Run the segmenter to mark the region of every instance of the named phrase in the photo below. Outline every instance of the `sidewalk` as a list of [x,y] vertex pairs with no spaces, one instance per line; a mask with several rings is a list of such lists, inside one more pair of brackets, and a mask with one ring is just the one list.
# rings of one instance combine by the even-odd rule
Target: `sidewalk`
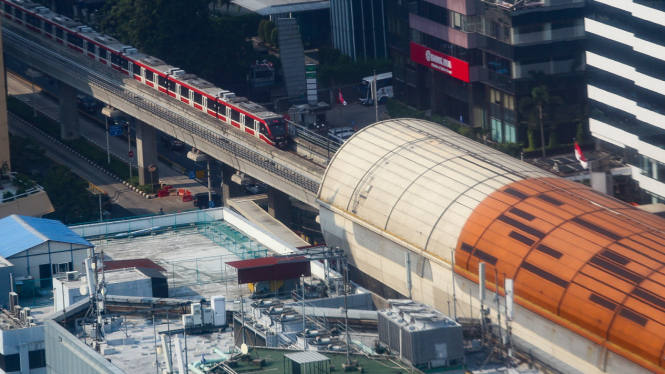
[[[136,215],[141,215],[155,213],[162,207],[165,211],[176,211],[194,208],[191,202],[183,203],[181,196],[172,196],[150,200],[132,191],[122,184],[53,142],[35,131],[21,124],[14,119],[9,121],[12,131],[18,134],[32,138],[47,150],[47,154],[58,162],[71,167],[78,175],[101,188],[111,197],[118,195],[117,203]],[[59,108],[58,104],[39,94],[33,95],[30,87],[23,84],[8,74],[7,84],[9,93],[32,104],[34,101],[36,108],[55,119],[59,119]],[[194,194],[200,192],[207,192],[207,188],[159,161],[160,180],[175,187],[188,189]],[[105,131],[84,118],[80,118],[81,135],[105,148],[106,140]],[[128,161],[128,146],[126,142],[112,137],[110,141],[111,152],[124,161]],[[136,149],[132,145],[132,150],[136,153]]]

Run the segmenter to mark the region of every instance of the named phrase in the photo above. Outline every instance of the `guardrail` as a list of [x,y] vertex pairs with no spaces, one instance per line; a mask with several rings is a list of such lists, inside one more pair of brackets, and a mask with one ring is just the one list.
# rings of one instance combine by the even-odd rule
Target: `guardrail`
[[212,131],[166,108],[144,99],[139,95],[125,89],[108,77],[87,68],[18,34],[7,26],[3,24],[2,29],[4,43],[35,59],[47,64],[65,74],[101,89],[119,100],[140,108],[155,116],[215,145],[221,149],[265,170],[312,193],[317,193],[319,186],[319,182],[277,163],[272,159],[264,156],[218,133]]
[[331,154],[335,154],[342,144],[336,141],[330,139],[329,137],[323,136],[310,130],[303,126],[291,121],[286,121],[288,126],[288,132],[289,136],[294,137],[298,137],[303,139],[325,150],[329,150]]

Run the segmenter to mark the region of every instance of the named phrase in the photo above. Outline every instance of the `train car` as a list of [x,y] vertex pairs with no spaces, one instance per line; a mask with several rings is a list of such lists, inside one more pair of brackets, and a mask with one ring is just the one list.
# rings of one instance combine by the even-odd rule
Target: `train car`
[[211,83],[170,65],[155,57],[140,53],[135,48],[123,44],[114,38],[97,32],[91,28],[76,21],[60,15],[39,4],[26,0],[0,0],[0,11],[4,17],[30,30],[99,62],[132,78],[145,85],[184,103],[273,146],[284,147],[287,143],[287,135],[286,124],[283,118],[261,106],[215,86]]

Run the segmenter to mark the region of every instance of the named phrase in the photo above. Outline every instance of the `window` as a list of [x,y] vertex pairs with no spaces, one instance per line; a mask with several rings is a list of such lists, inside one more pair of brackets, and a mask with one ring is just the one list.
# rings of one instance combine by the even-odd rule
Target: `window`
[[133,64],[132,70],[135,75],[141,76],[141,66],[137,64]]
[[5,372],[12,372],[21,371],[20,360],[20,354],[4,355],[0,354],[0,370],[3,370]]
[[240,122],[240,113],[238,111],[231,109],[231,118],[233,121]]
[[186,87],[182,86],[180,86],[180,93],[181,97],[183,97],[187,99],[189,99],[189,94],[190,90]]
[[111,53],[111,61],[113,65],[115,65],[119,66],[120,64],[120,56],[114,53]]
[[73,34],[68,34],[67,36],[67,40],[69,44],[72,44],[76,46],[76,47],[83,48],[83,39]]
[[52,274],[63,274],[71,270],[73,270],[73,263],[71,262],[67,262],[69,263],[64,263],[52,264]]
[[46,350],[42,349],[40,350],[30,351],[28,352],[29,358],[29,369],[36,369],[46,367],[45,358],[45,351]]
[[175,93],[177,88],[176,87],[176,83],[174,81],[170,81],[170,80],[166,83],[168,83],[168,90],[174,93]]
[[158,75],[158,84],[160,87],[167,88],[168,83],[166,78],[160,75]]
[[147,81],[154,82],[154,73],[151,71],[147,69],[145,69],[145,78]]
[[52,34],[53,30],[53,26],[49,23],[45,22],[44,25],[44,31],[47,33]]
[[90,53],[95,54],[95,44],[91,43],[92,42],[87,42],[87,51]]
[[56,28],[56,37],[60,39],[64,39],[64,34],[62,29],[58,28]]
[[516,128],[513,126],[506,124],[505,125],[505,137],[504,141],[508,143],[516,143]]
[[201,105],[203,104],[202,100],[203,98],[201,94],[197,92],[194,92],[193,94],[193,98],[195,103]]
[[24,12],[18,9],[15,9],[15,16],[16,20],[23,20]]
[[492,118],[491,121],[491,135],[493,140],[499,142],[503,142],[503,137],[502,124],[499,120]]
[[7,14],[11,14],[11,9],[12,9],[10,5],[6,3],[4,3],[2,4],[3,8],[3,11]]
[[212,99],[207,98],[207,105],[206,105],[209,110],[217,112],[218,104]]
[[259,130],[261,134],[268,136],[268,133],[266,127],[263,123],[260,123],[260,130]]
[[101,59],[108,60],[108,51],[102,48],[99,48],[99,58]]
[[124,70],[129,71],[129,61],[127,59],[123,58],[121,58],[121,63],[123,71]]

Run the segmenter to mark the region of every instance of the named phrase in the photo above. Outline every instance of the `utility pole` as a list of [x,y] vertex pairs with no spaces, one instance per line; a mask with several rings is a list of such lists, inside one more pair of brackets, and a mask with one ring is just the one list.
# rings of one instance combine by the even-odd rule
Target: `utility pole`
[[[130,122],[127,122],[128,134],[128,154],[132,154],[131,145],[131,127],[129,123]],[[129,165],[130,179],[132,179],[132,162],[133,158],[131,157],[129,157]]]
[[208,198],[209,204],[212,200],[212,194],[211,179],[210,160],[208,157],[207,164],[207,169],[208,189]]
[[109,131],[108,116],[105,117],[106,131],[106,138],[107,156],[107,163],[110,164],[110,148]]
[[102,207],[102,201],[101,194],[102,193],[98,194],[99,198],[99,202],[100,216],[100,224],[103,220]]
[[379,121],[378,116],[378,99],[377,80],[376,71],[374,70],[373,88],[374,94],[375,114],[375,122],[377,122]]

